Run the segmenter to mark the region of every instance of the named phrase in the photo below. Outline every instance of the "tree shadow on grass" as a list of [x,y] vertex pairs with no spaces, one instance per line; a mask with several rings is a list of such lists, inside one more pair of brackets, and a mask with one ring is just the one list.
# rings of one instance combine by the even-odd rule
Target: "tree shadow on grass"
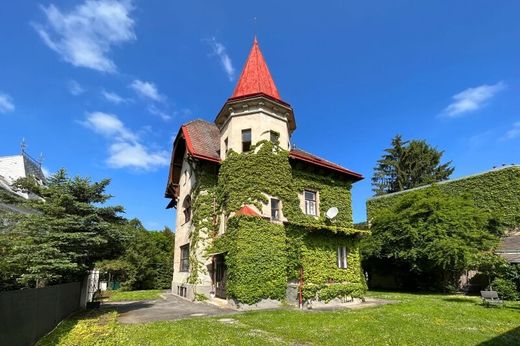
[[520,345],[520,327],[519,327],[512,329],[507,332],[478,344],[480,346],[486,346],[509,345]]
[[45,346],[56,345],[70,333],[77,325],[81,321],[87,319],[96,319],[112,312],[124,313],[130,311],[149,307],[153,305],[151,302],[141,301],[143,302],[134,302],[126,304],[103,304],[100,308],[94,309],[88,309],[80,310],[72,314],[66,319],[59,323],[57,327],[38,341],[37,346]]
[[445,297],[447,298],[443,298],[443,300],[448,302],[467,303],[476,303],[476,300],[472,298],[466,297]]

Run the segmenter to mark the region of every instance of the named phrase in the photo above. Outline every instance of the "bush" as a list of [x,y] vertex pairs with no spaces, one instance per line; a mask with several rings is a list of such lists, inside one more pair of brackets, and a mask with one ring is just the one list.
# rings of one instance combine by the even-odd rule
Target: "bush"
[[498,295],[504,300],[518,300],[518,292],[517,292],[515,283],[509,280],[501,278],[496,278],[491,284],[492,289],[498,292]]

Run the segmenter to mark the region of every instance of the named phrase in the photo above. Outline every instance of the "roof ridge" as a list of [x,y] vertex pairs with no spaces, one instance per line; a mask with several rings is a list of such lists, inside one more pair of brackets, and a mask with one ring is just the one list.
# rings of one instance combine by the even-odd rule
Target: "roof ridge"
[[209,124],[217,126],[213,123],[215,122],[211,122],[207,120],[200,118],[196,118],[198,119],[194,119],[182,124],[182,126],[184,126],[197,122],[203,122]]
[[413,188],[401,191],[394,192],[376,196],[371,197],[367,200],[373,200],[392,196],[401,194],[412,191],[415,191],[429,187],[433,186],[431,185],[445,184],[458,181],[465,179],[476,177],[486,174],[506,169],[520,169],[520,165],[512,164],[513,165],[508,165],[494,168],[478,173],[471,174],[464,176],[447,180],[432,183]]

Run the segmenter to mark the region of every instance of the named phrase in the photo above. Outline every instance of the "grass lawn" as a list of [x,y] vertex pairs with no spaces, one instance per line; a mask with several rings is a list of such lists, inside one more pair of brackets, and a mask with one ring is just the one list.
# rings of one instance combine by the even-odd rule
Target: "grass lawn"
[[359,310],[345,310],[329,312],[305,312],[287,309],[249,312],[224,317],[235,319],[236,323],[228,324],[218,321],[219,317],[192,319],[168,322],[158,322],[136,325],[122,325],[117,322],[117,313],[104,311],[84,313],[65,321],[52,333],[40,341],[39,346],[54,345],[207,345],[211,344],[246,345],[379,345],[520,345],[520,303],[508,303],[501,307],[489,308],[481,306],[479,298],[473,297],[371,292],[371,296],[396,300],[400,303]]
[[166,290],[138,290],[136,291],[107,291],[108,297],[107,301],[111,302],[122,301],[131,301],[148,300],[152,300],[160,298],[160,294]]

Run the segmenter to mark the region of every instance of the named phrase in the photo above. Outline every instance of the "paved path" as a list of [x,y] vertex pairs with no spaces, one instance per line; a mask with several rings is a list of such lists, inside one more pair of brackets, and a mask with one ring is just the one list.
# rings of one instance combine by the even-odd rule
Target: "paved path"
[[119,322],[124,323],[141,323],[164,320],[173,320],[201,316],[212,316],[236,313],[238,311],[232,309],[222,308],[208,303],[200,302],[192,302],[171,294],[163,294],[164,299],[153,300],[133,302],[107,303],[103,303],[103,308],[114,309],[120,313],[119,318]]

